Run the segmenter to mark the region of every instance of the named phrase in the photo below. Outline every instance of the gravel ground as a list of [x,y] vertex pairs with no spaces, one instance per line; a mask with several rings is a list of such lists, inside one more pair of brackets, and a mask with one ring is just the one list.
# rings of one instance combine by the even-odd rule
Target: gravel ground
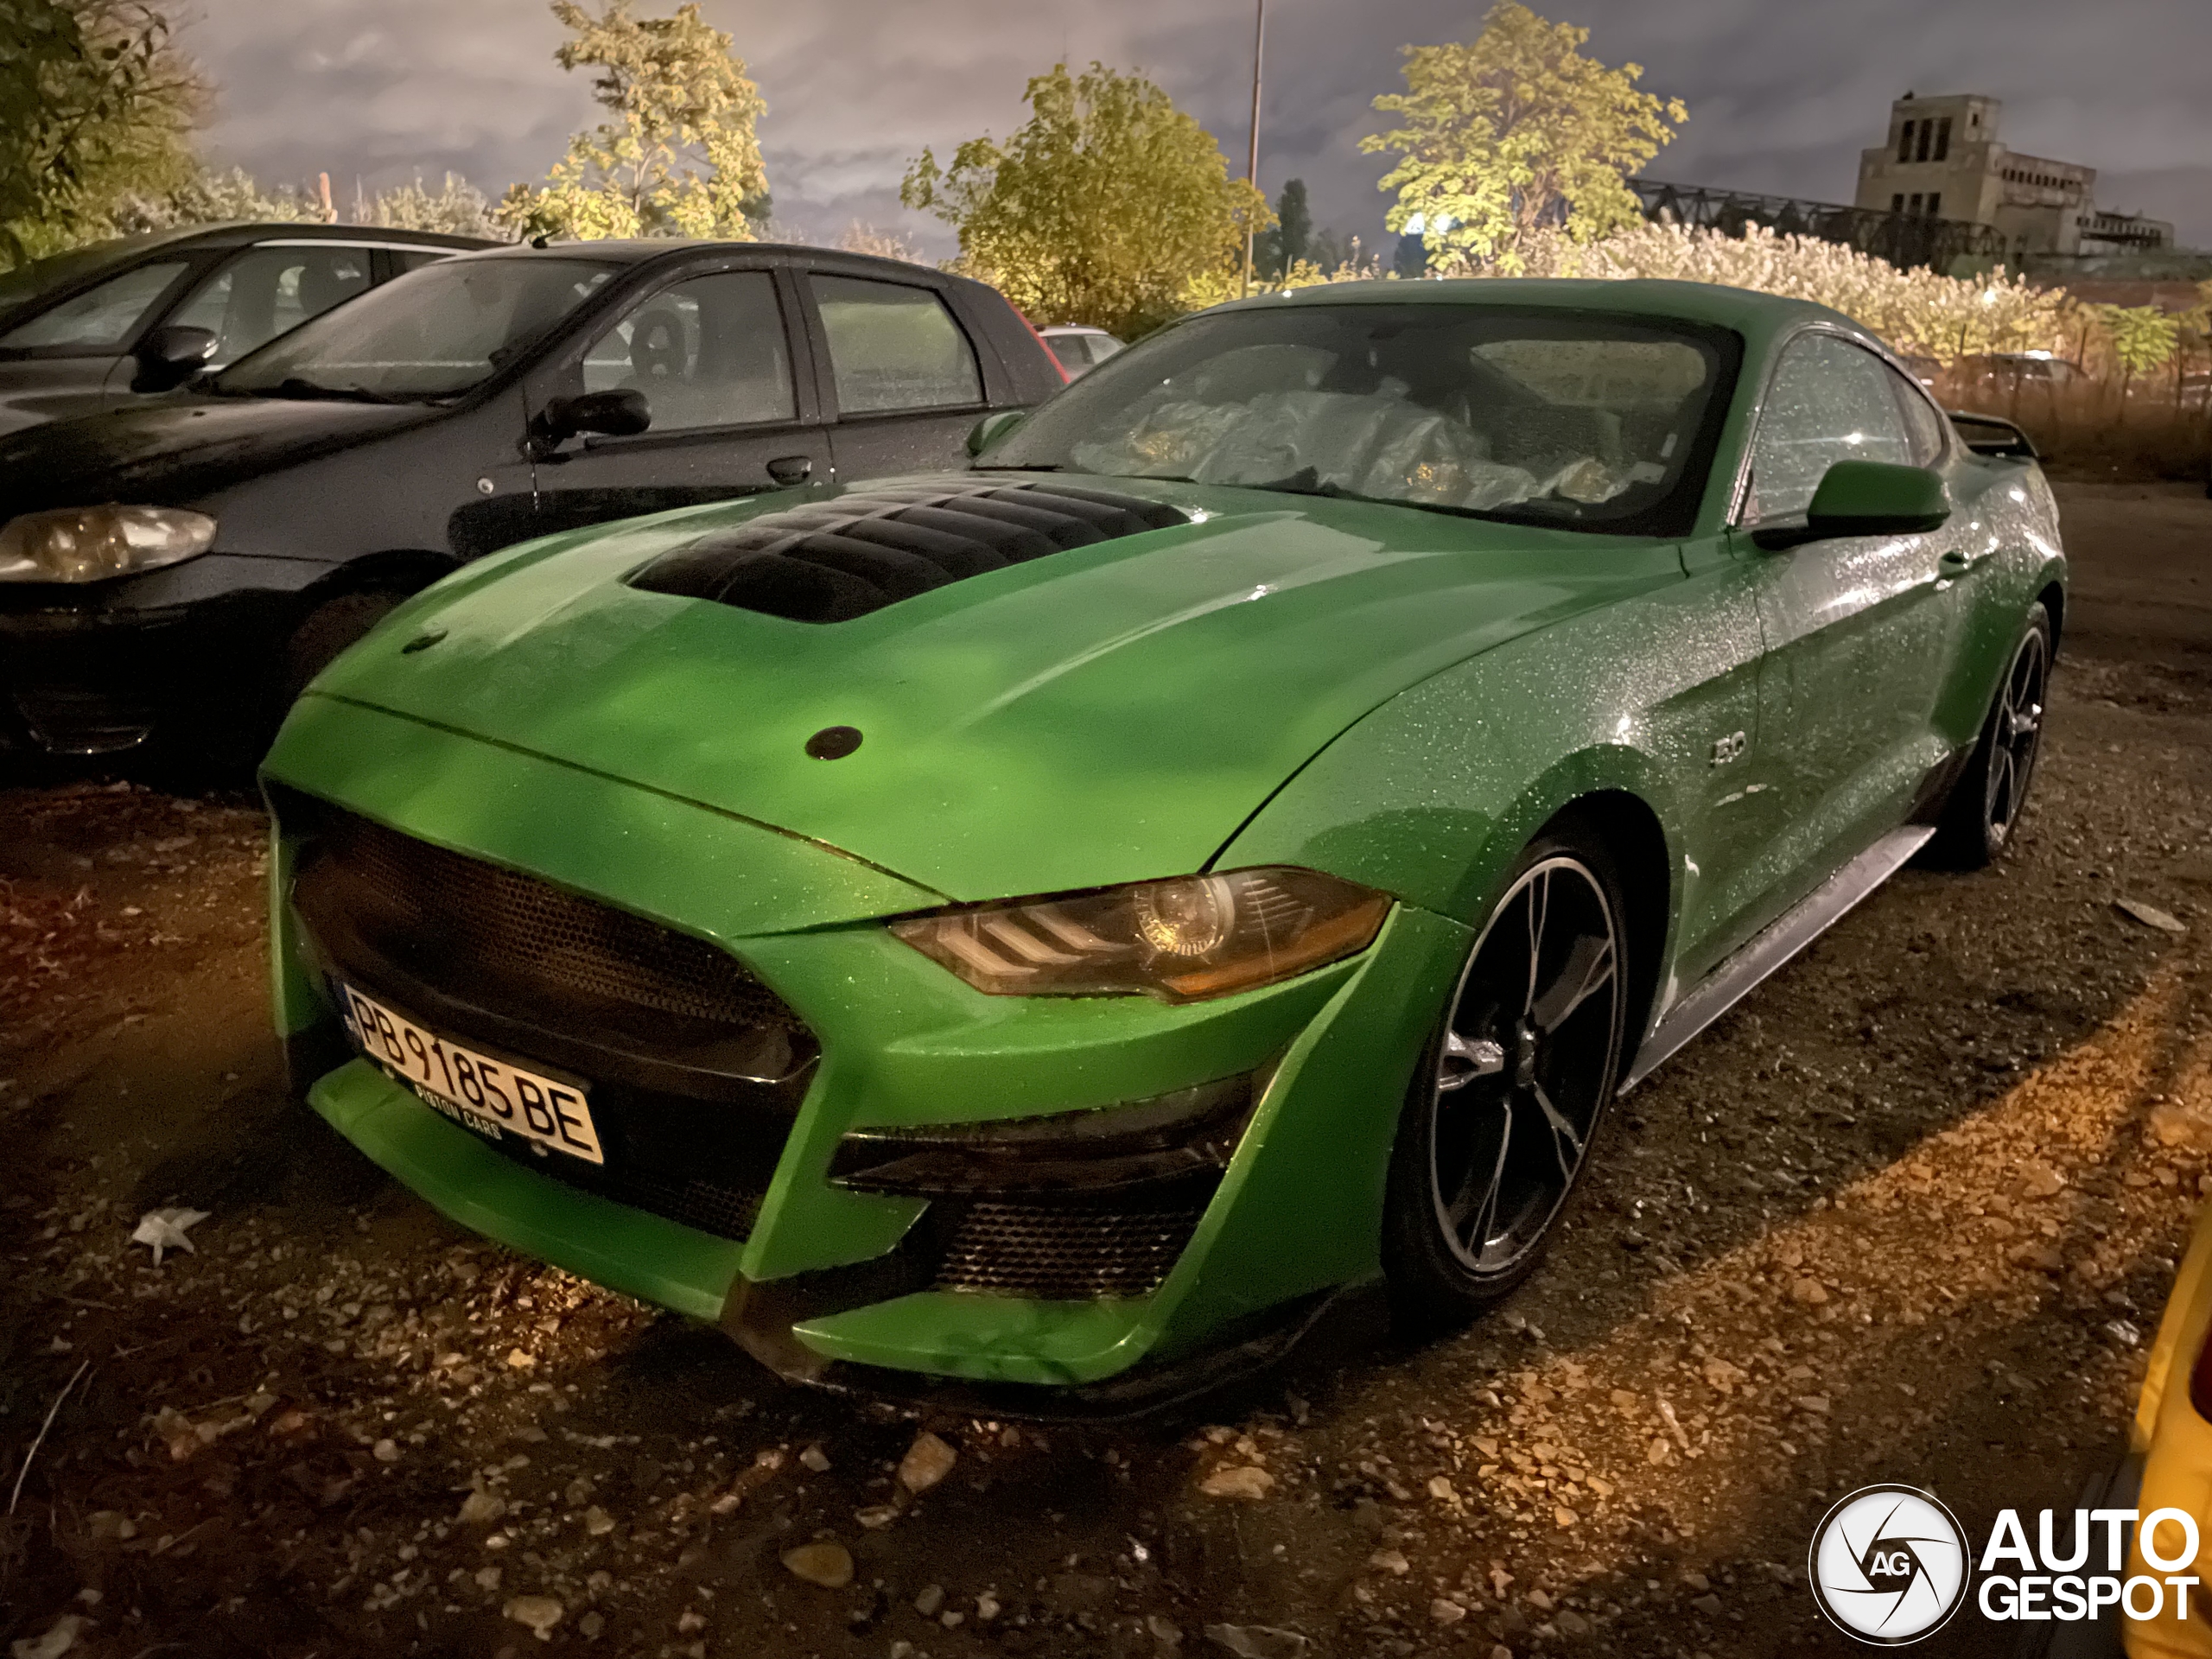
[[[2078,587],[2036,801],[2007,865],[1974,878],[1909,870],[1622,1106],[1548,1264],[1520,1294],[1465,1335],[1414,1349],[1346,1338],[1203,1422],[1078,1430],[918,1414],[785,1389],[715,1337],[484,1243],[446,1223],[283,1100],[264,990],[261,821],[251,801],[86,781],[0,791],[0,1124],[20,1169],[0,1197],[0,1477],[19,1491],[0,1527],[0,1631],[22,1656],[478,1655],[925,1656],[1095,1654],[1757,1656],[1854,1651],[1821,1626],[1802,1580],[1810,1528],[1834,1497],[1874,1479],[1932,1487],[1979,1537],[1998,1508],[2063,1504],[2119,1455],[2151,1334],[2212,1156],[2212,506],[2180,486],[2063,489]],[[143,1211],[169,1205],[208,1212],[158,1264],[129,1235]],[[1945,1632],[1946,1653],[2009,1652],[2005,1630],[1965,1614]],[[2130,918],[2120,899],[2179,917],[2178,936]]]

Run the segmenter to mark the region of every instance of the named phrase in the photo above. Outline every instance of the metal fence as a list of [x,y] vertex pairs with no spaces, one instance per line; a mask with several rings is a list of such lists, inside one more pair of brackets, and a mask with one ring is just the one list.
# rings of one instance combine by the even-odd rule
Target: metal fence
[[1968,222],[1865,209],[1836,204],[1632,178],[1627,181],[1648,219],[1738,235],[1750,225],[1837,243],[1905,268],[1923,267],[1947,272],[1955,260],[2005,257],[2006,240],[1994,227]]

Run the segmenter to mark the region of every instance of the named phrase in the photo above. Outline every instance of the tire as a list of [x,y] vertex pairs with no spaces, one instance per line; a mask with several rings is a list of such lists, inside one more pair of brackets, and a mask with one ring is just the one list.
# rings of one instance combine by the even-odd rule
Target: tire
[[1386,1189],[1382,1257],[1393,1307],[1402,1328],[1425,1334],[1462,1325],[1529,1277],[1581,1175],[1624,1065],[1628,984],[1627,908],[1614,861],[1599,837],[1569,828],[1546,832],[1516,862],[1424,1049],[1403,1105]]
[[307,614],[285,643],[276,679],[275,717],[277,722],[317,674],[346,649],[359,640],[402,602],[406,595],[391,590],[368,589],[338,594],[320,603]]
[[2039,756],[2052,653],[2051,629],[2047,609],[2039,602],[2031,607],[1968,765],[1951,791],[1929,849],[1932,861],[1949,868],[1969,870],[1985,868],[2001,856],[2014,839]]

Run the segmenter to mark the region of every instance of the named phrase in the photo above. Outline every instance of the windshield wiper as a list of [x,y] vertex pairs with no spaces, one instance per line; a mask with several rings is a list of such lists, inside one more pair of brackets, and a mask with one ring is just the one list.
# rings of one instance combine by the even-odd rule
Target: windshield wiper
[[349,400],[380,404],[392,404],[407,401],[359,385],[332,385],[314,382],[297,377],[288,377],[273,388],[261,390],[257,395],[289,398]]

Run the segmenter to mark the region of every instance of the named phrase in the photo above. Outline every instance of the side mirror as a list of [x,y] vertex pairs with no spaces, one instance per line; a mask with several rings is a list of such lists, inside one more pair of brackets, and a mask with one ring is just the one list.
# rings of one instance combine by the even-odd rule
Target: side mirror
[[634,389],[615,389],[553,398],[534,420],[526,446],[533,457],[549,457],[566,438],[583,434],[618,436],[637,435],[649,429],[652,416],[645,394]]
[[137,368],[130,386],[133,392],[151,393],[172,390],[207,367],[219,347],[219,336],[210,329],[171,324],[153,330],[132,353]]
[[1027,410],[1009,410],[994,412],[980,420],[968,435],[965,447],[968,454],[976,457],[1007,435],[1027,419]]
[[1942,478],[1932,469],[1884,462],[1847,461],[1834,462],[1822,476],[1808,506],[1804,524],[1775,526],[1754,531],[1755,543],[1770,550],[1819,539],[1917,533],[1937,530],[1950,517],[1951,505]]

